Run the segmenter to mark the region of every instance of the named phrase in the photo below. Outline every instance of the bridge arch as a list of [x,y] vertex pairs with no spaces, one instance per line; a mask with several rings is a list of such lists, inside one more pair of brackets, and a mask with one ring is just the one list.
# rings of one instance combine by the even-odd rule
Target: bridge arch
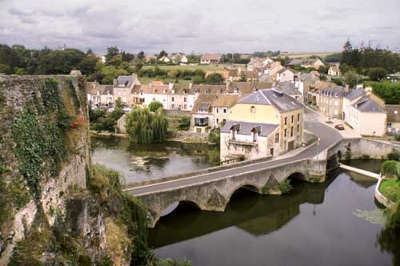
[[189,206],[191,206],[197,209],[201,210],[199,204],[191,200],[188,200],[184,199],[186,200],[181,200],[173,202],[161,211],[161,213],[160,217],[166,216],[174,211],[180,206],[184,205]]
[[295,171],[297,172],[294,172],[288,175],[285,179],[286,180],[295,180],[306,181],[306,175],[303,173],[299,171]]
[[257,193],[261,192],[260,191],[260,189],[258,189],[256,185],[252,184],[242,184],[233,188],[230,192],[227,198],[226,204],[227,202],[227,205],[230,201],[233,195],[240,190],[244,189],[250,191]]

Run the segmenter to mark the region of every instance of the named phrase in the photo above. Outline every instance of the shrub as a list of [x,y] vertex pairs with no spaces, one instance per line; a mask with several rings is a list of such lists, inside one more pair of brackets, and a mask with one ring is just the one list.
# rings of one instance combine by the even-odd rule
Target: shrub
[[219,144],[220,142],[220,130],[219,128],[215,128],[211,130],[208,136],[208,141],[211,143],[215,144]]
[[387,159],[389,160],[400,161],[400,153],[398,152],[393,152],[389,154],[388,153]]
[[381,170],[382,175],[389,178],[398,178],[400,175],[399,169],[400,163],[396,161],[391,160],[387,160],[389,161],[385,161],[382,165]]
[[188,130],[190,126],[191,118],[187,116],[182,117],[179,121],[179,125],[178,126],[179,130]]
[[282,194],[286,194],[290,192],[293,188],[291,184],[290,183],[290,179],[289,181],[288,179],[283,182],[279,184],[279,188]]
[[158,109],[163,107],[163,104],[161,102],[157,101],[153,101],[149,104],[148,109],[152,112],[156,112]]

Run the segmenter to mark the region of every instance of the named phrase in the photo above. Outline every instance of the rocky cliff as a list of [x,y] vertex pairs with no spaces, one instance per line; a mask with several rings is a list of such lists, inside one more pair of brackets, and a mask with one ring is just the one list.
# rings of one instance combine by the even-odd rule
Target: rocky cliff
[[137,221],[140,213],[131,199],[121,193],[117,173],[98,167],[92,167],[90,160],[88,122],[85,82],[84,77],[60,76],[8,76],[0,75],[0,246],[0,265],[10,264],[14,265],[59,264],[71,264],[90,265],[94,263],[108,265],[112,263],[119,265],[129,264],[134,247],[132,237],[137,226]]

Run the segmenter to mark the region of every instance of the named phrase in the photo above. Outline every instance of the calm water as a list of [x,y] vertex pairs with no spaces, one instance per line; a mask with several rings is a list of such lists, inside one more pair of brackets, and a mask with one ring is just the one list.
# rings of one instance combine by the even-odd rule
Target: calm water
[[116,170],[122,174],[125,179],[126,184],[146,179],[165,177],[193,171],[200,169],[206,168],[211,166],[206,155],[208,151],[215,148],[205,144],[186,144],[174,142],[169,142],[165,144],[155,145],[136,145],[130,147],[127,139],[114,137],[91,137],[92,147],[92,161]]
[[[159,258],[189,259],[194,265],[358,265],[392,265],[392,255],[381,250],[378,238],[384,225],[372,223],[354,214],[362,212],[374,214],[382,219],[373,197],[375,181],[359,175],[339,171],[331,174],[329,181],[323,184],[294,183],[295,189],[285,196],[263,196],[240,189],[233,197],[225,212],[205,212],[188,205],[179,205],[175,211],[159,220],[155,228],[150,231],[149,241]],[[354,161],[352,165],[378,172],[380,161]]]

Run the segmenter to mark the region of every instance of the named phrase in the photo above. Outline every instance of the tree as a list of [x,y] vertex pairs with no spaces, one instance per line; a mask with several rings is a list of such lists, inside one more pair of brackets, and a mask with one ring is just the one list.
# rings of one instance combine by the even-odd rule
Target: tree
[[162,50],[157,57],[157,59],[159,59],[163,57],[164,56],[168,56],[168,53],[166,51]]
[[119,49],[116,47],[111,47],[107,48],[107,53],[106,56],[105,54],[106,64],[110,64],[109,63],[115,56],[119,54]]
[[145,52],[141,51],[137,54],[137,58],[141,60],[143,60],[145,57],[144,53]]
[[217,73],[213,73],[209,75],[208,75],[205,80],[205,83],[210,84],[222,84],[224,81],[224,79],[221,74]]
[[380,67],[373,67],[375,68],[370,68],[368,71],[368,76],[369,76],[371,80],[375,81],[379,81],[383,79],[388,74],[386,70],[384,68]]
[[95,72],[96,65],[98,60],[95,55],[91,54],[88,54],[87,56],[83,58],[78,67],[81,72],[85,75],[89,75]]
[[157,101],[152,101],[149,105],[149,107],[148,105],[150,111],[152,112],[156,112],[159,109],[163,107],[163,104],[161,102]]
[[399,178],[400,176],[400,164],[398,161],[388,160],[384,162],[381,167],[381,174],[388,178]]
[[352,71],[347,71],[349,72],[345,73],[344,77],[346,84],[350,86],[352,88],[356,87],[356,84],[357,86],[359,80],[359,76],[356,72]]
[[163,114],[161,108],[154,113],[150,112],[148,108],[142,108],[136,107],[127,115],[126,122],[126,128],[128,133],[129,139],[131,143],[143,144],[160,143],[164,141],[167,135],[168,124],[167,120]]

